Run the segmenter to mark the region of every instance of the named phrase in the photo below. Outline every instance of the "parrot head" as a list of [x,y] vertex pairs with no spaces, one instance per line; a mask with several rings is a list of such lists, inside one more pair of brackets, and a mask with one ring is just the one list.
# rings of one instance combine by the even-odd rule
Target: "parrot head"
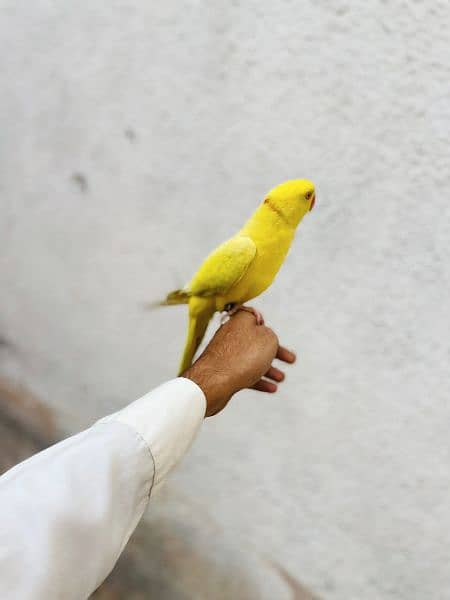
[[305,214],[313,208],[315,203],[315,186],[311,181],[304,179],[290,180],[278,185],[269,192],[266,196],[264,202],[266,204],[281,216],[286,222],[295,227],[297,226]]

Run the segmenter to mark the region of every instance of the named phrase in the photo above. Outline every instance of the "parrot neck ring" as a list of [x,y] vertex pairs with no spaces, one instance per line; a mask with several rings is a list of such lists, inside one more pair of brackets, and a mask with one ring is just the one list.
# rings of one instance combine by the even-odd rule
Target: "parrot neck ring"
[[266,205],[274,212],[286,223],[287,223],[286,219],[282,212],[271,202],[269,198],[265,198],[264,203]]

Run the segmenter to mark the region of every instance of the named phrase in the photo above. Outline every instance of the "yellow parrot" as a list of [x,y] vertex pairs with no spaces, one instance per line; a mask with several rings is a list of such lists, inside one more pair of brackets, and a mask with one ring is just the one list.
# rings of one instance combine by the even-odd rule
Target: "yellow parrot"
[[[168,294],[162,305],[189,304],[189,320],[187,337],[179,371],[180,375],[191,365],[196,351],[202,340],[209,322],[215,311],[227,311],[230,315],[237,310],[246,302],[259,295],[271,285],[287,254],[294,237],[296,228],[307,212],[313,209],[315,201],[315,191],[314,184],[307,180],[291,180],[278,185],[267,194],[262,203],[239,232],[227,241],[219,246],[207,257],[189,283],[183,288]],[[252,309],[259,323],[263,322],[261,313]]]

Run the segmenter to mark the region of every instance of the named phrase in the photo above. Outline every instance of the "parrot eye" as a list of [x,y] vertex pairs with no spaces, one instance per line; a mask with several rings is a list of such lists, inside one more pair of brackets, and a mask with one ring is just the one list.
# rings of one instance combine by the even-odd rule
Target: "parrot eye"
[[305,196],[306,200],[309,200],[312,196],[312,191],[307,191],[309,192],[306,192]]

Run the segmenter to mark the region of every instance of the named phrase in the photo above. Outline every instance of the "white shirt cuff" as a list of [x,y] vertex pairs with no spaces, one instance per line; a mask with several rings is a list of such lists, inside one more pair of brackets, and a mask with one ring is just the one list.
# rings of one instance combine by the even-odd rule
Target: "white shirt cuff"
[[206,399],[203,392],[197,384],[187,378],[179,377],[163,384],[127,406],[123,409],[98,421],[101,423],[113,421],[125,424],[132,428],[141,436],[148,446],[154,459],[155,469],[154,487],[164,480],[168,473],[180,460],[190,447],[204,418],[206,407]]

